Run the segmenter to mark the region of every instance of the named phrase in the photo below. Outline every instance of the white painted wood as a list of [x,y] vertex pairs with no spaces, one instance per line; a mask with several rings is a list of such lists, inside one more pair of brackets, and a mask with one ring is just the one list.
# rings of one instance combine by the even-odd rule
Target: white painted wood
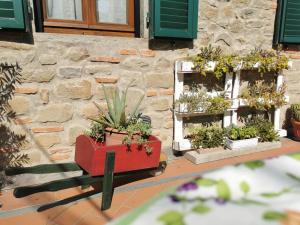
[[[225,97],[229,99],[232,99],[233,87],[233,74],[231,73],[227,73],[225,79],[225,88],[224,86],[225,93]],[[223,121],[223,127],[229,127],[231,125],[232,113],[232,112],[227,110],[224,112]]]
[[238,109],[239,105],[238,99],[239,95],[240,82],[240,78],[241,72],[242,71],[238,70],[237,69],[235,78],[234,80],[232,94],[232,98],[234,102],[233,106],[237,108],[234,111],[232,111],[232,115],[231,122],[233,125],[237,125],[238,119],[237,109]]
[[258,144],[258,138],[253,138],[249,139],[239,140],[234,140],[226,139],[225,143],[226,147],[232,150],[242,150],[246,148],[255,148]]
[[[280,128],[280,110],[281,112],[280,108],[276,108],[274,114],[274,128],[275,130],[279,130]],[[282,87],[283,83],[283,75],[282,71],[278,74],[277,78],[277,82],[276,87],[277,91]]]

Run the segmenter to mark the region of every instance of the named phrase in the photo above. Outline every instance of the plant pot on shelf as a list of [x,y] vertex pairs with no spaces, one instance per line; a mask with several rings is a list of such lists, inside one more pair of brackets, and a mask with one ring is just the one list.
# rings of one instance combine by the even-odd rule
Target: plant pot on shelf
[[[115,151],[115,160],[114,173],[117,173],[131,171],[145,169],[155,168],[159,166],[161,149],[161,141],[154,136],[150,136],[147,142],[143,144],[133,143],[130,145],[121,144],[117,145],[107,145],[107,143],[101,143],[96,141],[90,137],[86,135],[81,135],[76,138],[75,157],[75,162],[92,176],[100,176],[104,174],[104,169],[106,153],[108,151]],[[151,153],[147,153],[146,148],[151,148]]]
[[238,150],[248,148],[255,148],[258,144],[258,138],[254,138],[239,140],[232,140],[228,138],[227,138],[225,142],[226,147],[232,150]]
[[300,140],[300,122],[295,120],[296,119],[291,119],[292,126],[293,128],[293,132],[295,139]]

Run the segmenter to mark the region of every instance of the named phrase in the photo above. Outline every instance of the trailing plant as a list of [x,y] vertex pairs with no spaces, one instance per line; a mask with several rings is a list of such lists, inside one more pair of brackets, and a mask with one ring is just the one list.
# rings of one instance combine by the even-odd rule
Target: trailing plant
[[199,110],[200,109],[204,110],[205,109],[208,107],[207,97],[205,93],[201,91],[202,92],[191,93],[193,94],[187,93],[185,93],[181,94],[179,100],[176,101],[176,103],[183,104],[185,104],[188,112],[194,112]]
[[227,73],[232,71],[242,62],[241,70],[250,70],[257,69],[260,74],[263,74],[269,72],[278,72],[284,69],[288,69],[288,58],[283,54],[279,51],[267,50],[256,48],[249,53],[243,56],[239,56],[234,54],[223,54],[221,47],[213,47],[210,45],[207,47],[202,47],[197,55],[191,58],[194,64],[194,69],[202,75],[206,76],[208,72],[209,64],[213,62],[215,63],[214,67],[212,72],[218,79],[222,77]]
[[252,126],[245,126],[241,127],[235,126],[233,126],[226,129],[226,137],[232,140],[241,140],[253,138],[257,137],[258,132],[257,131],[256,127]]
[[248,85],[248,86],[242,93],[241,97],[245,99],[250,107],[251,107],[258,110],[263,110],[267,111],[274,107],[277,108],[281,107],[287,103],[285,98],[286,86],[284,83],[277,91],[276,83],[269,83],[258,81],[256,81],[254,85]]
[[194,65],[194,69],[202,75],[206,77],[209,63],[215,62],[215,66],[212,71],[215,76],[219,79],[225,74],[234,70],[232,69],[235,68],[237,64],[236,55],[223,55],[222,49],[219,47],[212,47],[210,44],[208,47],[204,47],[200,48],[200,51],[196,56],[192,57],[192,60]]
[[292,104],[290,108],[292,113],[292,119],[294,119],[296,121],[300,122],[300,104]]
[[6,63],[0,63],[0,189],[7,182],[7,178],[4,176],[3,171],[10,167],[21,167],[29,161],[28,154],[20,154],[20,148],[26,143],[25,136],[15,133],[11,128],[10,122],[15,116],[15,114],[11,108],[9,104],[9,100],[13,98],[14,92],[16,85],[20,83],[21,73],[20,75],[21,69],[18,64],[14,65],[10,65]]
[[266,50],[258,48],[253,49],[250,53],[246,55],[241,57],[241,61],[243,62],[242,69],[245,70],[251,70],[255,68],[257,68],[259,73],[262,74],[269,72],[278,72],[284,69],[288,69],[288,58],[283,54],[279,51],[271,50]]
[[193,128],[189,130],[189,135],[187,135],[187,138],[191,140],[192,146],[192,147],[197,149],[200,148],[212,148],[222,146],[224,145],[224,140],[225,134],[224,129],[220,127],[217,124],[207,125],[203,125]]
[[230,108],[231,104],[231,102],[228,98],[227,100],[224,95],[217,95],[219,96],[212,97],[208,97],[207,101],[208,105],[206,111],[207,113],[212,114],[222,113],[229,108]]
[[104,142],[105,140],[105,131],[103,125],[99,123],[93,122],[91,125],[91,126],[90,130],[86,131],[86,135],[87,135],[94,139],[95,141],[100,142]]
[[[138,136],[137,143],[141,145],[145,143],[148,139],[152,132],[151,129],[151,125],[147,122],[144,121],[140,119],[138,119],[138,120],[129,124],[126,130],[127,134],[124,138],[123,141],[123,143],[128,145],[132,144],[132,141],[134,137],[134,135],[138,134]],[[147,154],[151,154],[152,153],[152,149],[147,145],[145,145],[146,152]]]
[[250,119],[251,120],[246,121],[246,126],[250,126],[255,127],[257,131],[257,135],[259,138],[259,142],[270,142],[277,141],[279,140],[279,136],[277,131],[275,131],[272,122],[260,116],[256,116]]
[[179,100],[176,101],[177,104],[183,104],[186,106],[187,112],[195,112],[200,111],[204,113],[212,114],[216,114],[224,112],[226,109],[230,108],[231,104],[230,100],[225,98],[224,94],[221,94],[213,97],[208,95],[202,91],[197,91],[199,92],[185,93],[181,94]]

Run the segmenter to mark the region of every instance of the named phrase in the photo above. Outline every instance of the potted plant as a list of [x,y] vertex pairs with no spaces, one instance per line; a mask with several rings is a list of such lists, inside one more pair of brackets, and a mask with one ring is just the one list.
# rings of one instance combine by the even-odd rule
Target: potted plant
[[228,128],[226,132],[226,139],[225,146],[230,149],[233,150],[237,150],[241,149],[246,148],[256,147],[258,143],[257,133],[257,129],[253,126],[245,126],[241,127],[233,126],[229,128]]
[[294,137],[298,140],[300,140],[300,104],[292,104],[291,107],[292,117],[291,122],[292,124]]
[[160,158],[161,145],[161,141],[155,137],[151,135],[151,125],[149,120],[145,120],[141,113],[138,112],[139,105],[141,104],[143,97],[138,100],[131,113],[126,114],[126,101],[129,85],[121,94],[117,88],[109,97],[107,90],[103,86],[108,112],[105,112],[97,103],[96,105],[100,112],[98,119],[91,119],[93,120],[91,128],[85,135],[81,135],[76,139],[75,160],[81,167],[94,176],[103,175],[104,171],[104,165],[105,155],[107,151],[115,151],[115,168],[114,172],[121,172],[158,167]]
[[201,152],[202,151],[200,150],[217,148],[224,145],[224,129],[219,126],[218,124],[214,123],[210,124],[198,126],[190,129],[189,134],[185,137],[191,140],[192,148],[197,149],[198,149],[200,154]]

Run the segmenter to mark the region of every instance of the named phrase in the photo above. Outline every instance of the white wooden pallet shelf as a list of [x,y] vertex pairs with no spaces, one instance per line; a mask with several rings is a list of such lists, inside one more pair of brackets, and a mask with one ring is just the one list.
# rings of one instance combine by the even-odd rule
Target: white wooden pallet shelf
[[[227,73],[225,79],[225,85],[224,87],[225,97],[231,100],[232,104],[230,108],[219,115],[223,115],[223,127],[227,127],[231,125],[237,125],[238,121],[238,115],[237,110],[241,107],[247,106],[247,102],[243,99],[239,98],[240,81],[242,62],[234,70],[235,76],[233,76],[233,73]],[[183,129],[184,128],[183,119],[186,117],[200,116],[204,116],[211,115],[206,113],[196,112],[184,112],[186,107],[181,107],[178,111],[178,107],[173,110],[174,122],[174,134],[173,149],[176,151],[185,151],[192,150],[192,146],[190,140],[184,138],[184,134]],[[188,61],[175,61],[175,87],[174,102],[176,102],[184,92],[184,75],[187,74],[197,73],[197,71],[193,70],[194,66],[192,62]],[[281,137],[287,136],[287,131],[280,128],[280,108],[276,108],[274,112],[274,128],[278,133]],[[280,89],[283,84],[284,77],[282,71],[276,75],[277,79],[276,86],[278,90]],[[206,66],[207,71],[213,71],[216,64],[215,62],[209,62],[207,68]],[[213,93],[207,93],[213,96],[221,92],[217,92]],[[290,97],[286,96],[287,103]],[[293,64],[289,62],[289,68]],[[258,64],[253,68],[258,67]]]

